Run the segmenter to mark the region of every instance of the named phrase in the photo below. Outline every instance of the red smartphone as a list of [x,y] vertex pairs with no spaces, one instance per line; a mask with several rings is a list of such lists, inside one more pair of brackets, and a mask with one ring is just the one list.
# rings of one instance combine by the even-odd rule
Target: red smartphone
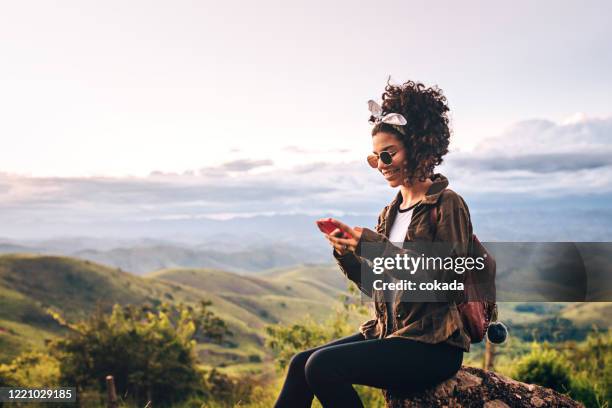
[[[318,227],[322,232],[326,234],[330,234],[335,230],[338,228],[333,222],[331,222],[329,218],[324,218],[316,221]],[[350,238],[349,234],[345,232],[344,231],[342,237],[345,238]]]

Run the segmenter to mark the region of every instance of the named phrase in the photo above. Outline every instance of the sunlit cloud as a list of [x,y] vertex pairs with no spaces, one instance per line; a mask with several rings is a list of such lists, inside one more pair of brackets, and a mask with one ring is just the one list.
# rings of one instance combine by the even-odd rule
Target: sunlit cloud
[[[394,194],[379,174],[368,167],[363,159],[339,163],[321,161],[284,168],[277,168],[272,160],[236,160],[179,173],[166,173],[155,171],[145,177],[31,177],[0,173],[0,221],[8,231],[19,227],[32,228],[46,223],[58,226],[62,223],[81,224],[163,220],[222,220],[260,216],[336,214],[341,215],[376,215]],[[539,197],[559,197],[578,194],[603,194],[612,192],[612,149],[608,141],[612,131],[612,119],[583,119],[559,125],[549,121],[533,120],[519,123],[497,137],[485,141],[472,152],[454,152],[449,154],[438,171],[449,177],[450,187],[461,194],[477,197],[511,194],[528,200]]]

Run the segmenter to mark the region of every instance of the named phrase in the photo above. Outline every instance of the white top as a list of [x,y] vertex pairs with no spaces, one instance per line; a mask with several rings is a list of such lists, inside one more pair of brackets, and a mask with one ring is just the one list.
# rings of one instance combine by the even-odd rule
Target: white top
[[396,243],[401,244],[397,246],[400,246],[404,243],[406,236],[408,228],[410,224],[414,208],[418,203],[418,202],[406,209],[398,209],[398,212],[393,222],[389,235],[389,239],[392,243]]
[[[419,201],[408,208],[403,210],[399,209],[392,226],[389,235],[389,239],[391,243],[401,248],[402,248],[405,240],[408,228],[410,224],[414,208],[421,202]],[[384,296],[391,296],[386,302],[387,316],[393,316],[393,305],[395,301],[396,291],[392,291],[390,295],[388,293]],[[392,320],[388,318],[387,323],[387,333],[391,333],[393,331]],[[388,276],[387,279],[392,282],[398,282],[395,278]]]

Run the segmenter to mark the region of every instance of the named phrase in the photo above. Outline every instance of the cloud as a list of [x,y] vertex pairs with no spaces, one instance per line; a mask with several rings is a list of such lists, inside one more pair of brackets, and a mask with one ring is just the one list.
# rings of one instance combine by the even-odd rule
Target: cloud
[[225,163],[220,168],[230,171],[247,171],[259,167],[267,166],[271,166],[274,164],[272,160],[260,160],[240,159],[242,160],[237,160]]
[[612,117],[606,118],[588,118],[583,116],[581,120],[574,120],[559,124],[545,120],[529,120],[518,122],[499,136],[487,139],[480,143],[474,152],[479,153],[497,154],[501,156],[518,156],[534,154],[550,155],[556,153],[572,153],[579,154],[591,152],[598,152],[601,148],[609,152],[612,147],[611,141],[612,133]]
[[[581,113],[559,124],[545,120],[528,120],[517,123],[498,136],[484,140],[473,151],[452,153],[447,156],[443,167],[456,175],[458,184],[470,191],[485,193],[492,192],[534,193],[542,196],[588,193],[612,192],[612,118],[589,118]],[[474,180],[485,180],[474,184]]]
[[[88,225],[140,220],[185,220],[279,214],[362,214],[375,215],[395,194],[378,173],[360,159],[347,162],[315,162],[282,169],[269,160],[239,160],[179,173],[152,172],[148,177],[82,177],[78,178],[32,177],[0,173],[0,222],[7,233],[53,225],[58,232],[67,225],[81,225],[86,235]],[[447,176],[453,189],[463,195],[473,197],[504,197],[508,194],[526,201],[539,197],[597,194],[612,192],[612,120],[581,118],[561,124],[540,120],[521,121],[500,136],[483,141],[474,151],[449,153],[439,171]]]
[[339,153],[343,154],[348,153],[352,150],[345,148],[323,149],[310,149],[299,146],[290,145],[282,148],[281,150],[285,152],[291,153],[304,154],[309,154],[334,153]]
[[489,157],[485,155],[463,154],[459,154],[452,156],[449,160],[453,165],[465,168],[471,168],[484,171],[503,171],[522,170],[541,173],[547,173],[565,171],[574,171],[595,169],[612,165],[612,149],[607,149],[603,151],[544,153],[520,155],[493,155]]

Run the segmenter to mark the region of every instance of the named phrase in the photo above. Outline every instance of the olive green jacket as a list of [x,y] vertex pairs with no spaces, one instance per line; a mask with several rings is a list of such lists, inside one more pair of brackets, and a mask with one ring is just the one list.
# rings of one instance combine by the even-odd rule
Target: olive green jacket
[[[437,343],[444,342],[462,348],[465,352],[470,350],[470,338],[465,330],[456,304],[451,302],[401,302],[401,293],[398,294],[392,308],[394,315],[388,316],[387,310],[382,291],[361,287],[361,266],[370,267],[361,255],[362,242],[393,245],[388,240],[390,230],[402,200],[401,192],[398,192],[394,200],[384,208],[379,216],[376,232],[364,227],[356,251],[342,256],[334,251],[334,256],[343,273],[374,301],[375,318],[362,323],[358,330],[368,339],[399,336],[427,343]],[[447,187],[449,183],[447,178],[441,174],[437,173],[432,176],[433,183],[428,190],[425,197],[414,209],[406,237],[406,241],[451,242],[456,256],[467,256],[472,235],[472,226],[468,207],[461,196]],[[437,225],[432,225],[430,214],[431,206],[438,206],[438,213]],[[387,333],[387,327],[393,327],[394,331]]]

